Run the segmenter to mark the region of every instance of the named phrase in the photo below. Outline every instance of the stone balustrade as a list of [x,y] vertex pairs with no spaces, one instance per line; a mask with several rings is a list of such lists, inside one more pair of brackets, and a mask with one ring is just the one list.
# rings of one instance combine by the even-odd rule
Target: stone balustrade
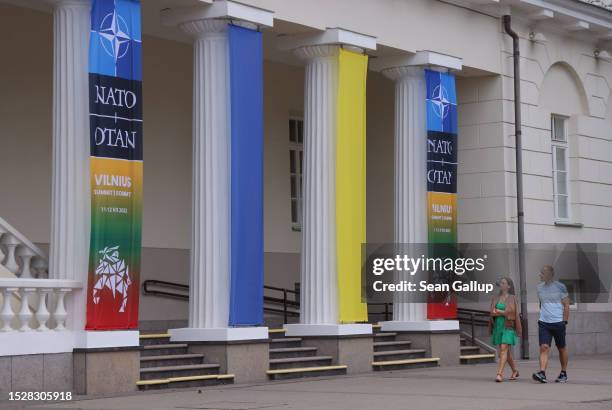
[[0,217],[0,263],[4,268],[17,277],[22,278],[43,278],[48,277],[48,263],[47,256],[35,245],[16,229]]
[[34,331],[41,332],[62,331],[66,329],[66,320],[70,313],[66,309],[65,301],[68,294],[81,287],[81,283],[76,281],[51,279],[17,278],[0,278],[0,332],[23,332]]

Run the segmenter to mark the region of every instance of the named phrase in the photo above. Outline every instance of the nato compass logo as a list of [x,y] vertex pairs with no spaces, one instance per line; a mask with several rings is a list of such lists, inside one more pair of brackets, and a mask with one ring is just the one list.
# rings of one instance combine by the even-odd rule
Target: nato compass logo
[[89,73],[122,78],[124,79],[142,81],[141,48],[142,44],[141,29],[140,2],[133,0],[97,0],[93,2],[91,14],[91,32],[89,52]]
[[122,58],[127,54],[130,44],[129,28],[123,17],[119,15],[115,10],[105,16],[98,31],[100,42],[106,53],[116,61]]
[[457,134],[457,106],[455,82],[454,75],[447,73],[442,73],[431,70],[425,70],[427,89],[427,127],[428,131],[444,132],[453,134]]
[[431,101],[434,108],[434,112],[439,118],[444,119],[446,118],[449,112],[450,105],[450,101],[448,97],[448,93],[445,87],[441,84],[434,89]]

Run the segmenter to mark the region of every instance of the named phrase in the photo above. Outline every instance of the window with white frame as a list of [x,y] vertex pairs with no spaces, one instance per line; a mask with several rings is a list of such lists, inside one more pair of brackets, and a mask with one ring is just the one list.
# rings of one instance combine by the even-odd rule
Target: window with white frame
[[570,221],[570,216],[569,176],[569,151],[567,135],[567,128],[568,117],[553,114],[551,118],[551,125],[553,173],[553,189],[555,213],[555,219],[561,221]]
[[302,118],[289,118],[289,150],[290,182],[291,226],[294,231],[301,231],[302,221],[302,203],[303,157],[303,145],[304,123]]

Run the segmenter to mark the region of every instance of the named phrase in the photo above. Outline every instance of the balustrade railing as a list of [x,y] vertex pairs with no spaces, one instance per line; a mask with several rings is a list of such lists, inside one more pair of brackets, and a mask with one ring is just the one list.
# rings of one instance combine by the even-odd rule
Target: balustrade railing
[[65,301],[67,295],[82,285],[76,281],[66,280],[23,278],[0,278],[0,332],[19,332],[35,331],[44,332],[65,330],[68,314]]
[[43,278],[48,277],[48,263],[47,256],[35,245],[16,229],[0,217],[0,264],[16,277],[23,278]]

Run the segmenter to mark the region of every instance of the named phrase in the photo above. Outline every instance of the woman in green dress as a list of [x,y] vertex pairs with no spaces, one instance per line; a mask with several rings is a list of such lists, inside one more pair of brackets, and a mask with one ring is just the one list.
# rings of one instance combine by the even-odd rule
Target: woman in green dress
[[497,371],[496,382],[503,382],[503,374],[506,363],[511,367],[512,371],[510,380],[516,380],[519,375],[510,347],[516,344],[517,336],[521,336],[521,329],[516,300],[513,281],[508,277],[503,277],[498,284],[500,289],[499,294],[494,297],[491,303],[491,320],[489,324],[491,337],[491,343],[495,346],[499,346],[499,362]]

